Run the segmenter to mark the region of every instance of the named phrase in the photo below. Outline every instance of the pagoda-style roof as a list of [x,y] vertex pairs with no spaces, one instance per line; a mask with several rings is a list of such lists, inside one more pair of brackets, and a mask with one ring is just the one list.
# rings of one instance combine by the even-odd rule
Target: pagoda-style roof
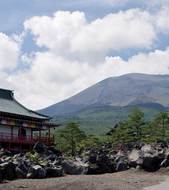
[[0,112],[3,113],[22,116],[33,118],[36,119],[43,119],[41,120],[49,119],[49,117],[38,113],[28,109],[22,105],[17,101],[15,100],[13,91],[4,89],[0,89]]

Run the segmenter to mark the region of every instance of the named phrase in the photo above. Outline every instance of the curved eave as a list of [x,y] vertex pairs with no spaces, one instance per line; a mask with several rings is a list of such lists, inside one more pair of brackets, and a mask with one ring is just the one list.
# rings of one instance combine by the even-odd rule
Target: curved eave
[[[46,115],[38,113],[38,112],[31,110],[27,108],[20,103],[14,98],[12,99],[20,106],[26,110],[30,113],[34,113],[33,114],[37,115],[37,119],[38,117],[39,119],[38,115],[39,116],[43,118],[41,119],[50,119],[50,117]],[[35,118],[36,118],[36,117],[35,117]]]
[[4,112],[0,111],[0,115],[4,116],[2,117],[7,117],[5,116],[10,117],[22,119],[23,118],[27,120],[33,120],[40,121],[38,120],[43,121],[50,120],[50,118],[42,118],[32,117],[24,115],[11,113],[7,112]]

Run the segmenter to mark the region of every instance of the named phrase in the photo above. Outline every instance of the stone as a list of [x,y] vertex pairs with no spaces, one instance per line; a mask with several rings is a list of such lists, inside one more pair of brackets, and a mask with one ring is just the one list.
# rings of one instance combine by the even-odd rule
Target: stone
[[91,152],[89,156],[88,161],[93,164],[96,163],[97,157],[97,153],[95,152]]
[[48,147],[48,151],[49,151],[54,154],[58,157],[62,156],[62,152],[61,151],[56,149],[55,147],[51,146],[52,147]]
[[27,178],[38,179],[42,179],[46,177],[46,173],[45,169],[44,169],[39,165],[35,165],[31,167],[30,166],[27,176]]
[[87,173],[88,169],[88,164],[82,163],[84,162],[76,161],[68,160],[64,160],[62,163],[63,169],[66,174],[76,175],[85,174]]
[[20,162],[19,162],[15,170],[16,172],[17,179],[18,178],[26,178],[27,172],[28,174],[29,167],[26,161],[22,161]]
[[156,152],[155,148],[153,147],[151,146],[153,145],[148,144],[144,145],[141,149],[142,153],[145,154],[155,154]]
[[163,151],[161,151],[161,147],[159,150],[159,146],[155,146],[154,144],[154,146],[150,144],[148,144],[144,145],[141,149],[142,153],[143,163],[142,162],[141,166],[145,171],[152,172],[159,170],[161,166],[161,164],[164,159],[165,155]]
[[111,173],[114,172],[114,164],[112,160],[108,158],[110,157],[106,156],[108,155],[100,154],[97,159],[97,163],[99,171],[99,174],[107,173]]
[[7,162],[0,164],[0,171],[1,169],[3,179],[12,180],[16,178],[15,168],[16,168],[15,164],[14,164],[11,162]]
[[17,178],[20,179],[26,178],[27,173],[24,172],[21,168],[17,167],[16,166],[16,170],[15,168]]
[[169,165],[169,159],[167,158],[163,160],[160,165],[162,167],[168,167]]
[[161,159],[160,160],[158,156],[148,156],[143,158],[143,162],[141,166],[144,170],[150,172],[154,172],[160,169]]
[[34,151],[41,154],[45,153],[47,149],[46,145],[42,144],[44,143],[38,142],[34,145],[33,149]]
[[128,170],[129,168],[128,164],[125,162],[119,161],[116,165],[116,171],[119,172]]
[[128,159],[130,167],[137,167],[137,165],[141,165],[143,162],[142,156],[142,152],[140,150],[134,149],[128,154]]
[[99,170],[99,166],[96,164],[89,164],[89,166],[87,174],[90,175],[100,174]]
[[0,169],[0,183],[2,183],[3,179],[2,173]]
[[51,167],[46,168],[46,177],[60,177],[64,175],[63,172],[63,168],[60,166],[56,167],[51,168]]

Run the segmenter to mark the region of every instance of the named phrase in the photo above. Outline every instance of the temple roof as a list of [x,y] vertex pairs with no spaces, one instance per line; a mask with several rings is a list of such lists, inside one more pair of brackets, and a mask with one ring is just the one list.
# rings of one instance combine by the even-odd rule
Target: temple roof
[[37,119],[49,119],[49,117],[38,113],[28,109],[22,105],[16,100],[15,100],[13,91],[4,89],[0,89],[0,112],[11,114],[22,116],[24,116]]

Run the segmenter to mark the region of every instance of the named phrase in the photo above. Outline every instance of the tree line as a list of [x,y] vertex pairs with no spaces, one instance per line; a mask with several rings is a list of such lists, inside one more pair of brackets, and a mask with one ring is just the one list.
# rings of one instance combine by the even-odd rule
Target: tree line
[[80,127],[78,123],[71,122],[66,125],[65,128],[59,130],[56,134],[56,147],[62,151],[74,156],[81,151],[87,148],[99,147],[102,143],[106,142],[111,143],[115,146],[119,143],[126,143],[139,141],[143,142],[150,143],[158,141],[169,141],[169,114],[165,112],[161,112],[152,119],[148,121],[145,120],[144,114],[139,108],[135,108],[125,121],[122,121],[118,123],[109,131],[104,135],[100,136],[92,135],[87,135]]

